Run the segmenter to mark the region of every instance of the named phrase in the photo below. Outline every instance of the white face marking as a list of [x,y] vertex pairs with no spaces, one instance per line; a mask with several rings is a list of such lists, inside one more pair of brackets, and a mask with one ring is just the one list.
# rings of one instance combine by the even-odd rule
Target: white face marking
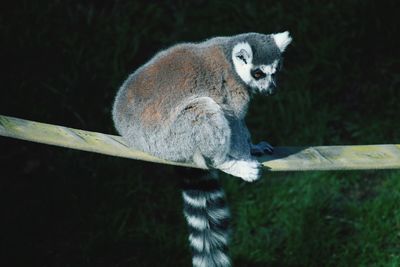
[[237,73],[243,81],[247,84],[249,84],[252,79],[250,72],[253,66],[252,64],[253,54],[252,50],[250,46],[247,42],[243,42],[235,45],[232,51],[232,58],[235,69]]
[[274,74],[276,72],[278,64],[278,60],[275,60],[272,64],[268,65],[261,65],[259,66],[260,68],[265,74],[270,75]]
[[289,32],[287,31],[284,32],[275,34],[272,35],[276,44],[282,53],[286,48],[288,44],[289,45],[291,43],[292,39],[289,35]]

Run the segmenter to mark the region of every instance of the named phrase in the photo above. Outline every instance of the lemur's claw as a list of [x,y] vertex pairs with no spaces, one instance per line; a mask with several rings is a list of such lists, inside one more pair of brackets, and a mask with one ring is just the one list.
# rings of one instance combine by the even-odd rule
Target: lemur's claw
[[251,155],[256,156],[261,156],[265,154],[272,154],[274,149],[272,145],[265,141],[263,141],[258,144],[254,145],[252,143],[251,150]]

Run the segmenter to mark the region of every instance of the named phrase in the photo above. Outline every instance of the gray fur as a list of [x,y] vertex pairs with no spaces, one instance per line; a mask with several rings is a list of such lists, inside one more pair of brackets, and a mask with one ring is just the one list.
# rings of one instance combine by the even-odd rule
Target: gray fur
[[[163,159],[184,162],[193,162],[202,167],[207,163],[207,167],[225,170],[219,167],[222,163],[232,160],[254,161],[250,153],[251,149],[250,137],[244,119],[252,91],[247,83],[239,77],[234,68],[232,60],[232,50],[235,45],[242,42],[246,42],[250,45],[253,52],[253,65],[270,64],[275,60],[279,60],[281,54],[271,35],[267,35],[255,33],[249,33],[228,37],[216,37],[200,43],[187,43],[179,44],[157,54],[147,63],[131,74],[121,87],[116,97],[113,109],[113,117],[116,129],[127,141],[133,148],[141,150]],[[235,170],[227,172],[235,175]]]

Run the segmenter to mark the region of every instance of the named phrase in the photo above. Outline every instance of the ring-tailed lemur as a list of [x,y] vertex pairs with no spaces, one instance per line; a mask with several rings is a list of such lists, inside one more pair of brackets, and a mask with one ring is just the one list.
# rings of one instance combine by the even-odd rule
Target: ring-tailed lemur
[[[282,53],[292,39],[287,32],[274,34],[247,33],[228,37],[217,37],[198,43],[187,43],[179,44],[159,53],[129,76],[118,91],[113,108],[113,119],[117,130],[130,146],[167,160],[193,163],[203,168],[220,170],[248,181],[255,181],[260,175],[260,164],[251,156],[273,150],[266,141],[256,145],[251,144],[249,132],[244,121],[251,95],[257,91],[272,94],[276,87],[275,76],[279,68]],[[226,253],[229,212],[225,202],[224,193],[217,180],[210,175],[193,182],[188,178],[184,183],[183,197],[184,201],[184,213],[191,232],[189,238],[190,244],[193,250],[193,265],[199,267],[230,266],[230,261]]]

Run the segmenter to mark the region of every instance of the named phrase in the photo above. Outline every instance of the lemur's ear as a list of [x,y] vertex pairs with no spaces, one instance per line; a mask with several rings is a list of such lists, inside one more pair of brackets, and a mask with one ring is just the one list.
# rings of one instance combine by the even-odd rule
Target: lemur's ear
[[289,32],[287,31],[284,32],[275,34],[272,35],[276,44],[282,53],[286,48],[291,42],[292,40],[292,37],[289,36]]
[[251,63],[252,59],[252,51],[250,45],[247,43],[239,43],[235,45],[233,49],[233,56],[237,59],[242,63],[246,64]]
[[248,52],[244,49],[242,49],[236,53],[235,56],[241,60],[246,64],[250,61],[250,56]]

